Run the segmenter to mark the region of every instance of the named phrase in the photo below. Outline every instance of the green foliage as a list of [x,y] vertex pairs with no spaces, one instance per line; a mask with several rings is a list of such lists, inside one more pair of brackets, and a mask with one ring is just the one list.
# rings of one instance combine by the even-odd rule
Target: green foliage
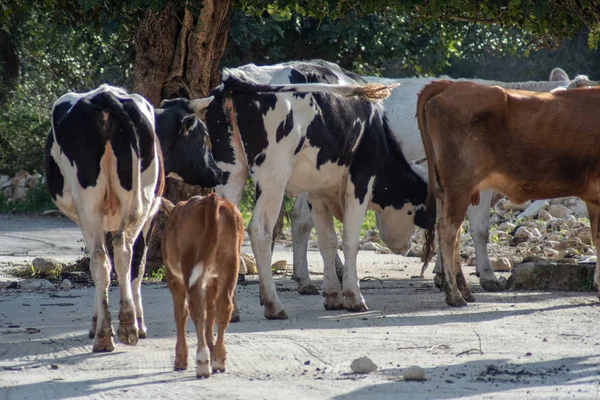
[[569,74],[580,73],[593,74],[600,61],[600,54],[587,48],[587,34],[581,31],[574,40],[566,41],[557,50],[545,49],[531,51],[532,38],[520,30],[503,28],[497,25],[481,25],[458,21],[423,23],[413,16],[404,14],[395,14],[372,15],[353,18],[349,21],[307,18],[295,14],[287,21],[279,21],[267,16],[261,19],[249,18],[240,11],[234,11],[226,51],[221,61],[221,66],[235,66],[253,62],[259,64],[268,64],[295,59],[307,59],[320,58],[339,63],[342,67],[364,75],[379,75],[389,77],[406,77],[418,75],[437,75],[446,74],[453,77],[474,77],[509,81],[533,79],[547,79],[551,69],[558,66],[565,68]]
[[164,282],[166,278],[166,268],[163,264],[161,267],[154,271],[149,271],[147,274],[147,280],[150,280],[158,282]]
[[125,86],[129,85],[133,62],[133,46],[116,34],[106,35],[96,34],[88,29],[74,29],[54,24],[48,17],[32,15],[30,19],[24,21],[15,39],[18,43],[18,53],[20,60],[20,82],[0,111],[0,174],[11,174],[21,169],[43,172],[44,158],[43,151],[47,134],[50,129],[50,116],[52,105],[57,98],[69,91],[86,91],[104,82]]
[[8,201],[0,192],[0,213],[38,213],[45,210],[56,208],[49,193],[45,184],[39,184],[30,190],[24,200]]

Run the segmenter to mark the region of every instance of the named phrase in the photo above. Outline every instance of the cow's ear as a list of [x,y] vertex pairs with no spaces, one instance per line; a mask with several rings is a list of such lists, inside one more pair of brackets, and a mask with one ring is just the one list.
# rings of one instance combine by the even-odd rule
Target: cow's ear
[[569,79],[568,74],[561,68],[555,68],[551,71],[549,80],[552,81],[568,81]]
[[196,113],[205,108],[209,105],[214,98],[214,96],[210,96],[210,97],[192,100],[189,103],[189,105],[193,111],[194,112]]
[[183,118],[180,133],[182,135],[186,134],[189,130],[195,128],[193,127],[197,124],[198,118],[194,115],[189,115]]

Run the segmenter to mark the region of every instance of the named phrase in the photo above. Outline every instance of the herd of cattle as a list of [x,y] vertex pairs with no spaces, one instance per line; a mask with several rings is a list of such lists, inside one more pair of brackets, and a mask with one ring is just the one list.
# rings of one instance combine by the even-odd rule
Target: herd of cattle
[[[309,277],[306,255],[309,234],[314,224],[324,265],[323,286],[324,307],[329,310],[367,311],[367,305],[360,291],[356,263],[361,225],[367,209],[374,210],[381,238],[395,254],[407,254],[415,225],[426,229],[426,262],[433,254],[435,224],[438,218],[440,251],[435,270],[448,304],[459,307],[474,299],[462,273],[458,251],[461,224],[467,215],[476,251],[477,272],[484,290],[501,290],[504,286],[494,275],[486,249],[489,227],[489,212],[494,192],[504,193],[515,201],[578,195],[587,203],[595,246],[600,222],[600,163],[597,155],[600,150],[600,119],[593,110],[600,105],[600,91],[583,75],[572,80],[560,69],[553,70],[549,81],[513,83],[486,81],[438,80],[430,78],[386,79],[358,76],[325,61],[291,62],[270,66],[248,65],[222,71],[222,83],[206,99],[165,99],[157,109],[141,96],[107,84],[86,93],[67,93],[55,102],[46,149],[46,181],[57,207],[79,225],[90,254],[90,269],[96,289],[90,336],[94,352],[114,350],[113,333],[108,303],[111,263],[106,251],[105,232],[111,232],[115,267],[121,290],[118,336],[121,343],[134,344],[146,335],[141,296],[146,250],[154,216],[161,208],[170,215],[163,237],[163,260],[167,268],[167,281],[174,301],[177,327],[176,370],[188,367],[184,325],[190,312],[198,333],[197,377],[225,369],[224,333],[234,311],[233,298],[244,226],[237,208],[249,173],[256,187],[256,204],[248,229],[260,279],[260,299],[266,319],[287,319],[271,274],[272,235],[284,194],[297,197],[292,214],[294,276],[303,295],[317,292]],[[173,205],[161,197],[166,175],[202,187],[215,187],[216,194]],[[343,222],[343,264],[338,255],[333,216]],[[218,339],[213,347],[213,324],[218,324]],[[204,108],[206,124],[196,116]],[[599,267],[594,282],[600,282]]]

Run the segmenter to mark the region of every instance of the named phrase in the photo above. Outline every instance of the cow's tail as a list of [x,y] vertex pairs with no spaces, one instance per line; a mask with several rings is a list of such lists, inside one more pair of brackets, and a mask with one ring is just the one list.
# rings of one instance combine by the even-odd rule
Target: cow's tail
[[392,89],[400,84],[387,85],[375,83],[368,83],[364,85],[348,85],[326,84],[321,83],[301,84],[270,85],[266,84],[258,84],[245,79],[237,71],[225,69],[223,72],[223,85],[224,90],[232,90],[244,92],[259,93],[283,93],[287,92],[300,93],[322,92],[335,94],[348,97],[359,97],[366,100],[382,100],[386,98],[390,95]]
[[423,90],[419,94],[417,106],[417,115],[418,125],[421,135],[427,160],[428,170],[428,193],[426,201],[427,219],[427,226],[425,236],[425,242],[422,260],[424,263],[422,270],[423,273],[434,254],[434,244],[436,221],[436,187],[437,183],[436,174],[436,157],[434,147],[428,129],[426,117],[425,107],[428,101],[445,90],[449,83],[448,81],[438,81],[425,86]]
[[[104,209],[105,215],[116,215],[121,207],[121,202],[117,194],[117,188],[120,184],[115,174],[118,168],[117,158],[121,156],[115,153],[111,140],[117,136],[121,143],[125,142],[133,146],[139,146],[139,142],[131,115],[125,108],[123,103],[113,94],[109,92],[102,92],[89,99],[89,103],[101,112],[101,117],[98,122],[98,130],[105,146],[105,152],[102,159],[102,168],[104,172],[107,184],[104,202]],[[127,216],[121,215],[121,219],[126,218],[136,220],[142,216],[143,211],[141,195],[141,173],[140,168],[132,167],[131,173],[133,198]]]
[[[122,104],[111,92],[101,92],[89,100],[90,104],[102,112],[102,116],[99,129],[100,132],[104,141],[110,141],[119,130],[120,129],[125,128],[125,134],[134,135],[133,128],[130,121],[128,113],[124,109]],[[131,127],[130,130],[126,128]]]

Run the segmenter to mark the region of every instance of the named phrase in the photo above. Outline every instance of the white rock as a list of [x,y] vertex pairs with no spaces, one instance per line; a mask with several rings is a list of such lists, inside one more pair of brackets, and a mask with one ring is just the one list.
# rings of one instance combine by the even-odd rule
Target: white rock
[[67,279],[64,279],[62,283],[62,287],[64,291],[68,291],[71,290],[72,286],[71,280]]
[[62,268],[62,263],[55,259],[48,257],[37,257],[32,260],[32,264],[37,273],[38,272],[47,274],[58,270],[59,272]]
[[548,221],[552,219],[553,218],[551,214],[545,210],[541,210],[538,214],[538,219],[545,221]]
[[403,372],[403,377],[405,381],[424,381],[425,379],[425,370],[422,368],[418,366],[410,366],[412,367],[405,368]]
[[531,218],[539,214],[540,211],[544,209],[549,205],[548,201],[542,200],[535,200],[530,206],[517,216],[518,219],[529,218]]
[[0,189],[6,183],[10,180],[10,177],[6,175],[0,175]]
[[545,248],[544,247],[543,252],[547,258],[555,260],[560,258],[560,252],[551,248]]
[[547,211],[554,217],[557,218],[565,218],[572,214],[572,211],[563,205],[561,204],[553,204],[549,206]]
[[54,288],[54,285],[49,281],[45,279],[30,279],[19,282],[19,285],[22,290],[29,291],[35,291],[43,289],[47,289]]
[[577,198],[569,198],[564,202],[565,206],[571,210],[575,215],[580,217],[587,216],[587,209],[586,205],[584,201]]
[[584,258],[580,260],[579,259],[579,263],[597,263],[597,256],[590,256],[585,258]]
[[507,259],[509,258],[502,257],[495,260],[492,260],[492,266],[494,270],[495,271],[504,272],[511,271],[512,267],[511,262]]
[[375,371],[379,367],[369,358],[365,356],[353,360],[350,367],[353,372],[358,373],[367,374]]
[[535,237],[530,228],[526,226],[520,226],[516,231],[514,237],[517,238],[522,239],[526,241],[533,237]]
[[570,215],[565,218],[565,224],[570,228],[574,228],[578,223],[577,219],[572,215]]
[[360,250],[368,250],[375,251],[381,248],[382,247],[378,244],[373,242],[367,242],[361,245],[360,246]]
[[516,247],[520,249],[527,249],[529,248],[529,244],[526,242],[522,242],[518,244],[517,245]]
[[498,229],[506,232],[507,231],[511,231],[515,229],[516,225],[510,222],[502,222],[498,227]]
[[17,187],[16,193],[13,193],[13,199],[18,200],[22,200],[26,199],[28,193],[30,189],[28,187],[24,187],[18,186],[20,187]]
[[383,246],[376,250],[377,253],[384,254],[390,254],[394,253],[387,247]]
[[319,245],[318,247],[318,241],[316,240],[310,240],[309,243],[309,247],[314,249],[318,249]]

